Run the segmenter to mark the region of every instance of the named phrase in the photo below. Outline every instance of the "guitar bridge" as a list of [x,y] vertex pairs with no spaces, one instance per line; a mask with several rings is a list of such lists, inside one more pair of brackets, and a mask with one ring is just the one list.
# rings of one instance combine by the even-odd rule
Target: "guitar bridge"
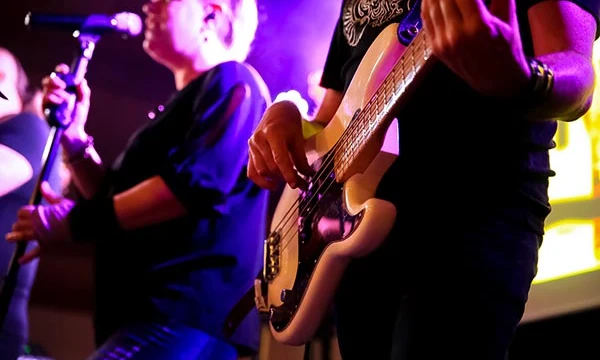
[[274,279],[279,272],[280,264],[280,236],[278,232],[272,232],[268,238],[264,242],[264,256],[263,277],[266,281],[270,281]]

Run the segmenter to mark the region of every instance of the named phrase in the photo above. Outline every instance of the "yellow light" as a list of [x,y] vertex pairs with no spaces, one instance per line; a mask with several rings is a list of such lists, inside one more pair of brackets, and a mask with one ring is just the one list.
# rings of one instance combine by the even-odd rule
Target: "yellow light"
[[539,283],[558,279],[563,277],[590,271],[600,268],[600,264],[597,259],[594,252],[596,228],[593,221],[583,221],[572,220],[559,223],[552,226],[548,227],[540,253],[538,265],[538,273],[534,283]]
[[[600,96],[596,95],[589,111],[578,121],[567,123],[560,123],[556,138],[557,148],[550,151],[551,166],[558,174],[550,180],[549,195],[553,210],[546,225],[546,232],[539,256],[538,273],[533,284],[550,281],[600,269],[600,117]],[[600,76],[600,45],[596,43],[594,49],[594,65],[597,76]],[[600,94],[600,86],[596,83],[596,94]]]

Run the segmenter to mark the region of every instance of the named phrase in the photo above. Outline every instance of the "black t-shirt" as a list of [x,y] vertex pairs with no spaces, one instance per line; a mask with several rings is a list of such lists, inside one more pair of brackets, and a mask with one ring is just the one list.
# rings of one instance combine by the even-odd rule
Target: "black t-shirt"
[[[45,148],[49,133],[49,127],[45,121],[32,113],[23,112],[8,119],[0,121],[0,143],[14,150],[24,156],[33,168],[33,176],[29,181],[11,192],[0,197],[0,234],[2,234],[2,241],[0,241],[0,270],[3,276],[5,275],[15,247],[14,245],[4,241],[4,235],[12,230],[12,224],[17,220],[17,212],[19,208],[28,204],[42,168],[42,155]],[[27,322],[26,313],[21,313],[22,310],[27,311],[27,304],[37,269],[37,262],[20,267],[18,281],[12,302],[21,304],[21,308],[11,308],[7,316],[5,328],[15,334],[26,337],[27,329]],[[60,164],[60,156],[57,157],[48,180],[54,191],[60,191],[60,181],[58,168]]]
[[[430,220],[454,222],[486,213],[485,208],[527,208],[532,211],[509,215],[526,224],[536,232],[543,233],[543,222],[550,209],[547,193],[548,177],[553,175],[549,162],[548,150],[554,147],[553,137],[556,131],[556,121],[528,122],[514,114],[514,109],[496,99],[479,95],[441,63],[433,68],[407,105],[398,113],[401,154],[380,184],[379,195],[395,202],[401,218],[410,218],[402,225],[412,224],[416,227],[422,226],[424,221],[431,225]],[[402,23],[411,9],[421,4],[414,1],[382,1],[346,0],[343,4],[327,57],[321,86],[345,93],[361,60],[373,41],[386,26],[392,23]],[[526,11],[535,2],[516,0],[525,53],[532,56],[532,48]],[[594,0],[571,0],[589,11],[598,19],[600,3]],[[459,207],[462,211],[451,211]]]
[[[180,202],[187,208],[189,214],[181,218],[132,231],[124,232],[119,238],[103,240],[97,244],[97,310],[96,315],[97,341],[101,341],[119,326],[130,321],[155,316],[176,319],[220,338],[226,315],[252,284],[262,265],[262,243],[266,230],[267,192],[260,189],[245,176],[248,157],[247,142],[266,108],[268,101],[253,73],[244,65],[234,62],[219,65],[193,81],[172,97],[161,112],[132,136],[126,148],[114,163],[107,178],[106,194],[112,196],[128,189],[153,176],[160,176]],[[241,324],[231,340],[236,344],[257,350],[259,337],[258,313],[254,310]],[[234,98],[232,94],[237,86],[247,87],[246,96]]]

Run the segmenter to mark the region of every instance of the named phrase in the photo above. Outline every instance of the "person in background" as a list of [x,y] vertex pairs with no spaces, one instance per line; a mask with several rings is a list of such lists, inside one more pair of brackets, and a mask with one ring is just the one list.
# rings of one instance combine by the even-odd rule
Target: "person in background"
[[[335,300],[335,320],[341,355],[345,359],[421,359],[504,360],[523,313],[532,281],[536,275],[538,253],[543,237],[546,218],[550,211],[548,192],[549,178],[554,175],[548,159],[558,121],[574,121],[590,108],[594,86],[592,47],[599,34],[600,2],[596,0],[489,0],[422,0],[418,2],[399,0],[347,0],[342,3],[320,84],[327,89],[311,128],[327,125],[341,106],[356,72],[364,83],[367,71],[357,72],[359,64],[378,35],[390,24],[401,24],[407,29],[423,29],[423,36],[415,49],[429,49],[439,62],[429,70],[400,111],[391,115],[399,119],[399,156],[378,185],[376,197],[391,201],[397,209],[396,223],[386,241],[370,255],[352,260],[337,288]],[[303,122],[296,106],[283,100],[270,107],[250,140],[249,177],[263,188],[272,188],[282,178],[293,188],[305,188],[307,177],[314,175],[304,152]],[[420,61],[417,51],[407,58],[413,66]],[[378,47],[377,56],[386,53]]]
[[[32,95],[30,90],[28,77],[19,60],[8,49],[0,47],[0,88],[7,99],[0,99],[0,231],[6,233],[12,231],[12,225],[17,219],[17,210],[29,202],[42,168],[42,156],[49,134],[49,127],[45,120],[41,118],[38,113],[29,111],[26,105],[31,103]],[[38,264],[37,260],[28,266],[20,268],[17,284],[0,336],[0,353],[3,359],[15,359],[21,354],[28,339],[28,303]],[[15,245],[3,241],[0,245],[0,271],[3,277],[7,272]],[[60,176],[55,163],[50,174],[49,183],[57,189],[60,189]]]
[[[254,0],[183,0],[178,1],[150,1],[143,6],[146,27],[143,48],[151,58],[172,72],[177,91],[152,119],[135,132],[126,147],[111,166],[105,167],[94,147],[93,138],[84,130],[90,103],[90,90],[84,80],[77,87],[73,121],[62,139],[73,181],[84,198],[76,202],[59,197],[46,188],[45,194],[54,204],[49,206],[21,208],[14,232],[7,235],[8,242],[37,240],[38,247],[20,260],[25,263],[63,242],[95,242],[96,305],[94,325],[98,349],[88,359],[120,358],[141,359],[211,359],[228,360],[257,354],[259,342],[259,312],[254,311],[245,317],[230,337],[224,330],[227,315],[253,282],[262,265],[262,242],[266,233],[265,224],[268,193],[246,178],[247,142],[270,101],[268,90],[258,73],[245,63],[258,25],[257,6]],[[59,75],[68,71],[67,65],[59,65],[54,73],[43,80],[44,104],[59,104],[70,98]]]
[[30,86],[31,89],[28,101],[23,104],[23,111],[35,114],[40,118],[43,119],[45,118],[43,106],[43,98],[44,94],[39,87]]

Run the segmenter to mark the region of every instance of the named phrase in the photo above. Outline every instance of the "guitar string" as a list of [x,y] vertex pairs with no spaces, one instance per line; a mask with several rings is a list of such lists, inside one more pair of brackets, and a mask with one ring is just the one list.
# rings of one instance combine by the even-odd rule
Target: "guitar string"
[[[282,228],[285,224],[282,225],[283,220],[287,219],[291,212],[297,209],[296,205],[300,201],[298,197],[297,199],[290,207],[287,212],[283,215],[282,219],[275,229]],[[326,168],[327,162],[335,160],[329,156],[331,155],[334,156],[338,153],[331,154],[332,150],[326,154],[326,160],[323,165],[314,177],[317,181],[323,174],[319,174]],[[332,148],[333,151],[340,141],[345,141],[344,137],[348,137],[355,134],[357,127],[349,127],[342,135],[336,144]],[[411,44],[417,44],[414,46],[418,46],[418,43],[423,43],[422,37],[417,37]],[[370,101],[367,103],[367,107],[371,107],[374,102]],[[371,109],[364,109],[363,114],[368,112]],[[373,96],[374,97],[377,95],[377,91]],[[356,124],[355,123],[351,123],[351,126]],[[383,82],[380,88],[385,84]],[[402,61],[400,58],[398,62]],[[326,175],[330,177],[330,174]],[[395,64],[394,68],[397,66]],[[401,70],[405,70],[404,68]]]
[[[356,125],[367,117],[359,115],[356,119],[356,121],[351,122],[348,129],[342,135],[338,141],[327,154],[328,158],[320,168],[320,170],[314,178],[319,179],[323,174],[318,173],[324,173],[335,159],[335,155],[339,155],[340,145],[350,136],[361,130]],[[303,215],[307,208],[312,204],[315,197],[322,193],[326,193],[334,183],[330,182],[325,190],[321,189],[322,185],[321,184],[312,197],[307,201],[305,206],[299,210],[300,216],[307,217],[312,215],[317,206],[313,207],[313,211]],[[295,238],[286,239],[287,235],[295,228],[292,225],[280,238],[280,247],[279,252],[284,251]],[[283,225],[279,225],[283,222],[283,218],[277,226],[277,231],[281,232],[285,226],[289,221],[294,219],[294,216],[289,216],[290,212],[295,210],[299,207],[294,206],[301,200],[298,198],[287,212],[288,217]],[[395,70],[400,63],[404,74],[407,65],[404,61],[405,57],[401,57],[394,66]],[[377,102],[369,100],[364,110],[361,114],[368,114],[370,108]],[[423,37],[418,37],[410,44],[415,46],[424,43]],[[380,89],[389,83],[389,79],[393,77],[392,72],[386,77],[379,88]],[[323,185],[327,183],[327,178],[331,178],[332,172],[330,170],[325,181],[323,181]],[[415,66],[417,63],[413,58],[413,71],[417,69]],[[422,61],[427,59],[419,59],[419,66],[423,65]],[[371,99],[375,98],[379,91],[376,91]],[[318,205],[319,200],[315,201]]]
[[[285,250],[292,242],[295,238],[293,236],[287,239],[288,233],[294,229],[292,225],[281,237],[280,244],[280,252]],[[309,207],[313,206],[312,202],[314,201],[314,196],[308,200],[306,205],[303,209],[299,210],[300,216],[306,217],[311,216],[314,211],[317,207],[315,203],[314,206],[313,211],[311,211],[307,214],[301,214]],[[326,179],[324,183],[328,187],[324,190],[318,190],[316,194],[321,193],[327,193],[333,184],[333,181],[328,184]],[[339,150],[339,146],[334,146],[333,150],[333,156],[329,159],[335,159],[336,152]],[[363,113],[368,115],[369,110],[366,109],[370,107],[369,105],[376,103],[369,101]],[[278,231],[282,232],[284,227],[289,221],[294,219],[291,217],[285,222],[284,226],[281,226]],[[321,168],[325,170],[329,168],[330,162],[331,161],[327,161],[325,165]],[[356,125],[348,134],[350,136],[356,132],[352,130],[358,129]],[[425,58],[418,60],[419,64],[417,65],[421,66],[423,65],[423,61],[427,59]],[[380,88],[384,87],[388,81],[389,77],[385,79]],[[413,70],[417,70],[416,69],[417,62],[413,59]],[[355,125],[358,121],[359,124],[362,121],[358,117],[356,122],[351,123],[351,125]],[[406,63],[402,63],[401,66],[405,67]],[[331,171],[328,176],[328,179],[330,179]],[[360,151],[363,146],[361,146],[358,151]],[[417,47],[420,44],[415,43]],[[366,117],[364,116],[361,118],[363,119]],[[402,70],[406,70],[404,67]],[[346,139],[348,136],[344,136]],[[396,68],[396,66],[393,67]],[[406,86],[403,87],[406,88]],[[317,202],[318,205],[318,199]]]
[[[409,45],[404,53],[411,54],[412,64],[405,62],[406,56],[401,56],[394,65],[391,70],[377,90],[368,102],[363,112],[368,112],[367,108],[374,104],[376,105],[378,98],[385,95],[385,90],[383,95],[379,94],[381,89],[391,85],[392,94],[399,95],[407,88],[408,84],[404,84],[406,76],[404,76],[405,72],[412,72],[414,77],[420,67],[424,64],[424,60],[426,60],[427,48],[423,31],[421,32],[422,36],[417,36],[411,44]],[[364,128],[357,126],[357,122],[350,123],[348,130],[357,137]],[[425,45],[421,56],[417,60],[414,56],[415,52],[419,50],[419,45]],[[375,113],[380,114],[385,107],[385,106]],[[399,79],[395,78],[398,74],[403,74]],[[360,147],[362,147],[366,144],[363,140]],[[336,155],[339,155],[339,149],[336,150]],[[400,68],[402,72],[397,72],[398,68]],[[398,84],[398,80],[402,80],[400,84]],[[389,103],[390,98],[385,101]],[[359,153],[360,149],[354,152]],[[363,116],[364,120],[367,116]],[[379,123],[374,126],[380,125]]]
[[[392,68],[392,70],[384,80],[378,89],[367,103],[363,110],[353,122],[352,120],[347,128],[325,156],[325,160],[322,165],[313,178],[319,180],[324,174],[326,169],[330,167],[335,159],[343,150],[341,145],[351,136],[363,131],[358,125],[364,123],[365,118],[369,119],[369,112],[376,103],[378,95],[381,96],[379,90],[385,87],[391,82],[395,84],[398,81],[393,77],[397,75],[396,70],[400,66],[403,74],[411,65],[405,63],[405,57],[402,55]],[[317,208],[320,199],[316,199],[319,195],[327,193],[335,181],[335,176],[334,169],[330,169],[323,181],[311,197],[307,201],[305,207],[297,206],[300,201],[300,197],[293,203],[277,226],[275,232],[281,232],[291,219],[292,223],[295,216],[289,214],[299,208],[299,217],[308,217],[312,215]],[[286,238],[290,231],[294,230],[294,226],[290,226],[288,230],[280,237],[280,247],[279,252],[284,251],[294,239],[294,237]],[[407,48],[414,47],[425,44],[424,52],[428,51],[424,36],[417,36],[415,39]],[[427,59],[422,57],[417,60],[413,57],[412,72],[418,71],[416,65],[423,66],[423,60]],[[359,153],[365,145],[364,141],[355,153]],[[303,214],[309,207],[312,209],[309,213]],[[329,181],[329,183],[323,191],[322,187]],[[394,91],[398,90],[397,86],[394,86]],[[401,92],[407,87],[402,83],[404,87]],[[315,206],[310,205],[315,201]],[[415,50],[411,49],[413,55]],[[425,32],[421,30],[420,34]],[[381,125],[379,123],[374,126]]]

